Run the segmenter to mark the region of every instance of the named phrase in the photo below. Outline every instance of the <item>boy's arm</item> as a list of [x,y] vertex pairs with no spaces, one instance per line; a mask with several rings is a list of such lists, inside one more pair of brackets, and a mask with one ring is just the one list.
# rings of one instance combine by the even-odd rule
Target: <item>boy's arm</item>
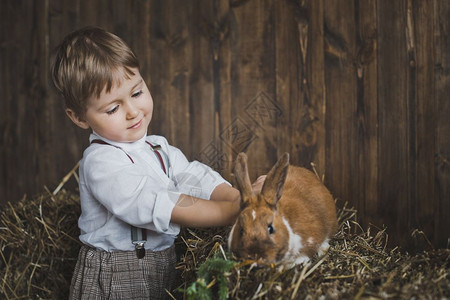
[[171,222],[184,226],[195,227],[225,226],[233,223],[240,211],[240,194],[238,190],[229,186],[226,184],[221,184],[216,187],[211,195],[211,200],[207,200],[198,198],[184,194],[182,194],[172,212],[171,218]]
[[[230,225],[234,222],[240,211],[241,198],[238,190],[223,183],[217,186],[211,194],[211,200],[206,200],[183,194],[180,197],[172,212],[171,218],[171,222],[184,226],[195,227],[225,226]],[[266,176],[261,176],[253,183],[252,187],[254,192],[260,192]]]

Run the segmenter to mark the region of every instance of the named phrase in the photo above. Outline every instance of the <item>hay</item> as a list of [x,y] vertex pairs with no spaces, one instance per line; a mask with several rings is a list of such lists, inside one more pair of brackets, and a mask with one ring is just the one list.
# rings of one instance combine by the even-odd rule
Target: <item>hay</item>
[[[199,299],[208,292],[214,300],[227,293],[230,299],[382,299],[450,299],[450,249],[433,250],[412,255],[387,247],[388,236],[385,231],[372,226],[365,230],[358,224],[356,211],[341,204],[338,213],[340,229],[331,243],[330,251],[322,257],[315,257],[310,265],[288,268],[251,261],[235,261],[226,251],[226,238],[230,228],[206,229],[183,229],[176,243],[179,259],[178,269],[180,281],[177,290],[171,293],[174,299]],[[79,248],[77,220],[80,212],[79,196],[62,188],[65,182],[76,175],[75,168],[63,180],[54,192],[47,191],[31,199],[25,197],[17,203],[7,205],[0,216],[0,299],[67,299],[72,274]]]
[[76,166],[63,180],[57,190],[52,193],[46,189],[43,194],[30,199],[24,196],[19,202],[13,204],[9,203],[4,209],[0,216],[0,299],[67,299],[73,269],[75,265],[80,245],[78,238],[79,232],[77,221],[80,211],[79,196],[60,188],[72,176],[76,176]]
[[30,200],[25,197],[14,206],[10,204],[3,212],[1,216],[0,233],[0,245],[1,249],[0,268],[1,287],[0,298],[9,299],[39,298],[50,299],[68,299],[68,288],[80,245],[77,237],[79,233],[76,222],[80,212],[79,198],[73,194],[62,190],[56,195],[47,193]]
[[[385,231],[372,226],[364,231],[358,223],[355,210],[343,205],[338,211],[339,231],[330,243],[331,247],[327,254],[322,257],[315,257],[308,266],[299,265],[293,268],[286,268],[280,265],[270,265],[253,261],[237,261],[231,272],[226,272],[225,275],[228,279],[229,298],[234,299],[376,299],[450,299],[450,249],[435,250],[413,255],[403,253],[397,248],[387,249],[388,236]],[[199,281],[195,276],[197,268],[214,257],[221,256],[225,260],[234,259],[224,253],[226,231],[221,229],[217,231],[211,230],[188,230],[182,240],[186,249],[179,265],[184,281],[180,288],[180,293],[177,298],[186,297],[189,286]],[[206,282],[206,286],[215,287],[210,282]]]

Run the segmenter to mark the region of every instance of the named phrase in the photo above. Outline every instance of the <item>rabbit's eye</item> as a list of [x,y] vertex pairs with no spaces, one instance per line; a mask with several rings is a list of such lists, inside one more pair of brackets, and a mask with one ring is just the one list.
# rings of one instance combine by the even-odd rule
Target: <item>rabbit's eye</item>
[[268,224],[268,228],[266,229],[268,229],[268,233],[271,234],[275,233],[275,230],[272,224]]

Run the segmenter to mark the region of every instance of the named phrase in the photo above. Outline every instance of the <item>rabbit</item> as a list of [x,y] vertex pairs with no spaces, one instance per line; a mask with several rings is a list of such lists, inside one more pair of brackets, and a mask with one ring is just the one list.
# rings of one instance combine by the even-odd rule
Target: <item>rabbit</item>
[[228,249],[237,256],[244,259],[261,259],[270,263],[282,263],[295,265],[304,263],[308,264],[311,257],[317,253],[322,256],[329,248],[328,242],[337,229],[337,222],[335,201],[329,191],[314,173],[304,168],[289,165],[289,153],[284,153],[267,175],[260,193],[254,195],[248,173],[246,153],[239,153],[236,160],[234,171],[235,181],[241,195],[241,211],[230,231],[228,239]]

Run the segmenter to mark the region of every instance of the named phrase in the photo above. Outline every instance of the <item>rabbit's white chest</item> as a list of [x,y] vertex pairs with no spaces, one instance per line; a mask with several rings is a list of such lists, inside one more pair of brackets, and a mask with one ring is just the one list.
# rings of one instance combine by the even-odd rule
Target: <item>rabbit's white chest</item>
[[282,219],[284,223],[289,234],[289,243],[288,250],[285,255],[283,261],[292,263],[295,265],[303,263],[307,263],[309,261],[309,257],[301,252],[301,251],[304,247],[304,242],[302,241],[302,237],[294,232],[286,219],[283,217]]

